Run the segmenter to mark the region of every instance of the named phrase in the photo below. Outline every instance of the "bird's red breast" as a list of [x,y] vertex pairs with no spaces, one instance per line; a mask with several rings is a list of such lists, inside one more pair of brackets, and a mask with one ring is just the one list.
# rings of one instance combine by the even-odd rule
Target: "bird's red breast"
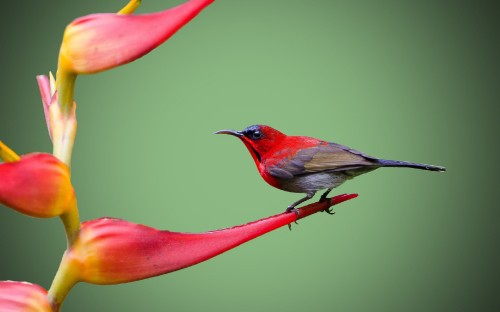
[[279,168],[284,164],[293,160],[299,152],[322,145],[328,144],[328,143],[314,138],[302,136],[286,136],[276,144],[265,154],[261,156],[261,161],[256,163],[260,174],[267,183],[277,188],[280,188],[280,182],[273,173],[273,169]]

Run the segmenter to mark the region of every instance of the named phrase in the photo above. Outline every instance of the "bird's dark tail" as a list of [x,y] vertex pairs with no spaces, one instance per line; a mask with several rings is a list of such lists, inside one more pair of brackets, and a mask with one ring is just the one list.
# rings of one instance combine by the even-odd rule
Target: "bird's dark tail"
[[406,167],[419,169],[426,170],[442,172],[447,170],[445,167],[431,165],[425,164],[421,164],[404,161],[390,160],[385,160],[381,159],[377,161],[379,162],[379,164],[383,167]]

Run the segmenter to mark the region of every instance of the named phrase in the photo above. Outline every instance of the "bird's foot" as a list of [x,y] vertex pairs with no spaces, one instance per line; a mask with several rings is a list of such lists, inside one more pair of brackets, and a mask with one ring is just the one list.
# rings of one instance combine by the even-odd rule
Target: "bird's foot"
[[[291,205],[290,206],[289,205],[285,211],[285,212],[289,213],[294,212],[297,216],[298,219],[300,216],[299,210],[292,205]],[[292,223],[288,224],[288,227],[291,232],[292,227],[291,229],[291,224]],[[294,221],[294,223],[298,225],[297,221]]]
[[320,203],[326,201],[327,199],[328,194],[330,193],[333,188],[330,188],[326,190],[321,196],[319,200]]
[[[323,194],[320,198],[318,202],[321,203],[326,201],[327,199],[328,192],[324,194]],[[331,215],[335,214],[335,213],[332,208],[333,207],[329,207],[322,211],[325,212]]]
[[292,205],[288,206],[286,210],[284,211],[288,213],[293,212],[297,215],[297,218],[301,217],[300,216],[299,210]]
[[326,193],[322,195],[321,196],[318,201],[318,203],[321,203],[327,200],[326,196],[328,196],[328,193]]

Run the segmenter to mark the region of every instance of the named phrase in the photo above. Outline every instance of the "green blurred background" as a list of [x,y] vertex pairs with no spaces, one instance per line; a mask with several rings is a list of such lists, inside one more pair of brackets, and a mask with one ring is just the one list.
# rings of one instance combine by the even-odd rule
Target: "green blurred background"
[[[382,169],[343,184],[336,193],[357,192],[361,197],[336,207],[337,215],[318,214],[301,221],[290,233],[285,227],[199,265],[152,279],[114,286],[76,285],[63,305],[64,311],[305,311],[499,311],[499,212],[494,193],[498,193],[499,71],[498,7],[479,1],[470,4],[441,1],[338,1],[218,0],[161,47],[132,64],[100,74],[78,78],[76,90],[78,130],[73,159],[72,178],[76,188],[82,220],[110,216],[173,231],[200,232],[239,224],[281,212],[301,195],[275,190],[262,181],[245,147],[233,137],[211,135],[214,131],[226,128],[240,129],[255,123],[269,124],[289,134],[307,135],[338,142],[376,156],[447,166],[445,174],[403,169]],[[35,76],[56,70],[58,49],[64,27],[76,17],[95,12],[116,12],[126,1],[59,1],[10,1],[2,5],[1,34],[0,138],[20,154],[36,151],[51,152]],[[0,280],[31,281],[48,289],[65,248],[64,231],[59,219],[34,219],[0,208]],[[152,12],[176,5],[183,1],[145,1],[138,13]]]

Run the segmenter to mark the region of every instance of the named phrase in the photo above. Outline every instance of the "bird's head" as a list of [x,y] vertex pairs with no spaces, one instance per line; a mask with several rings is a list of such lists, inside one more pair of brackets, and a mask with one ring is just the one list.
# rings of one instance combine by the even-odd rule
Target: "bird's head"
[[241,131],[229,130],[221,130],[214,133],[217,134],[227,134],[235,136],[239,138],[245,145],[251,154],[255,161],[260,163],[262,156],[266,153],[282,140],[286,135],[275,129],[271,127],[264,125],[253,125],[248,127]]

